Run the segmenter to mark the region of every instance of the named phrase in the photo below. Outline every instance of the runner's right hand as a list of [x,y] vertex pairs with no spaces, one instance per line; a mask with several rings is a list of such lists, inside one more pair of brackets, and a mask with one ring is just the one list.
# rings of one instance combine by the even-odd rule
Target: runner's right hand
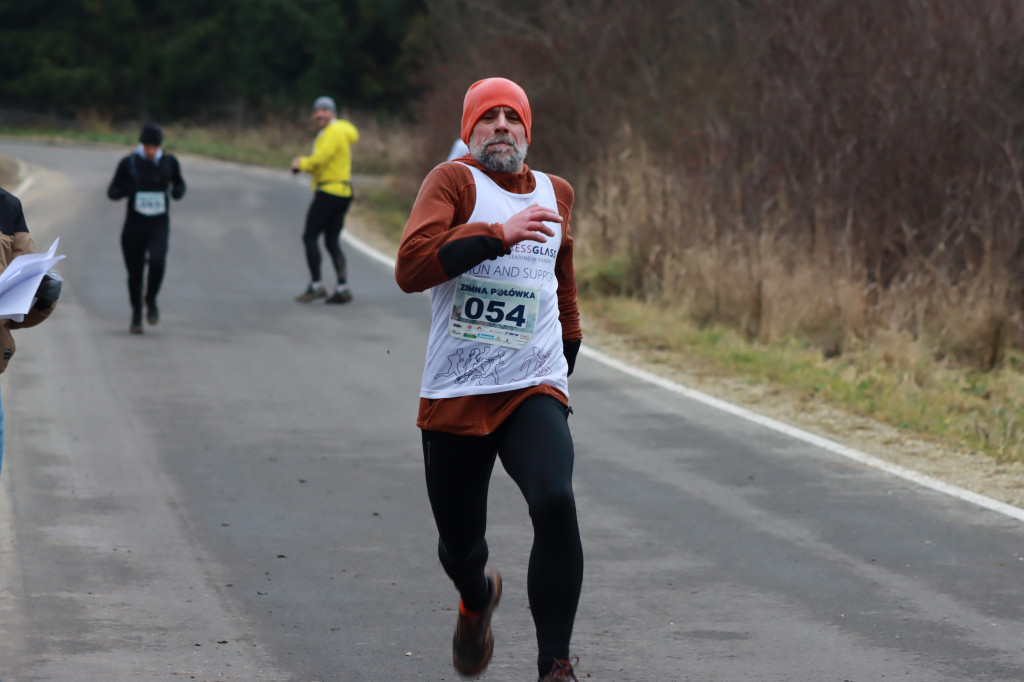
[[529,240],[543,243],[547,241],[547,237],[553,236],[555,232],[543,222],[550,222],[561,223],[561,217],[556,211],[533,204],[514,215],[502,224],[505,245],[509,247],[522,241]]

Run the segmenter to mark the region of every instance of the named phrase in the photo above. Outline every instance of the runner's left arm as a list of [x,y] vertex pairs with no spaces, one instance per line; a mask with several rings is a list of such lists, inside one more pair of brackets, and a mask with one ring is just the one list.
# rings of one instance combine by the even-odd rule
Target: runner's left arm
[[107,191],[108,198],[112,200],[117,200],[131,195],[136,189],[137,183],[131,173],[130,168],[129,157],[125,157],[119,163]]
[[170,159],[172,163],[171,194],[172,198],[179,201],[184,195],[186,191],[186,185],[181,172],[180,165],[176,157],[171,156]]
[[582,344],[582,332],[578,307],[577,290],[573,259],[574,241],[571,228],[571,211],[574,200],[574,192],[570,184],[560,177],[549,175],[554,189],[559,213],[563,220],[562,239],[555,264],[555,273],[558,284],[557,293],[558,297],[559,319],[562,328],[563,352],[568,363],[568,374],[572,375],[576,357]]

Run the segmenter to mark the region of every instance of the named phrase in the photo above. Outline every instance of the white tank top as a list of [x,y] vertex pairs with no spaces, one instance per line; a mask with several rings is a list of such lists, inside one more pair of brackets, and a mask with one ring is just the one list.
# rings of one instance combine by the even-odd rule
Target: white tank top
[[[567,366],[562,347],[562,332],[559,316],[555,264],[562,238],[562,224],[547,222],[555,233],[544,242],[524,241],[512,246],[510,254],[485,261],[461,276],[431,288],[432,323],[428,342],[420,396],[427,398],[445,398],[503,392],[548,383],[568,395]],[[532,170],[536,181],[535,190],[528,194],[515,194],[503,190],[484,173],[469,165],[476,187],[476,204],[468,222],[501,223],[534,203],[558,211],[554,190],[548,175]]]

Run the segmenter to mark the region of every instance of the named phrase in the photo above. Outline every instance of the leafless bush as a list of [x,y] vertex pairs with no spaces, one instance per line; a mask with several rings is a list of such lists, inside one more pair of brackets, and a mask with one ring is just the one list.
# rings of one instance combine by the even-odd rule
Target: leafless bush
[[[793,216],[781,228],[791,242],[805,244],[809,255],[834,251],[850,253],[865,269],[870,302],[888,308],[892,316],[879,322],[942,339],[954,330],[975,329],[986,339],[982,361],[996,360],[990,345],[1004,342],[1008,323],[1019,321],[1024,229],[1020,171],[1022,107],[1020,84],[1024,55],[1024,8],[1016,2],[963,3],[956,0],[763,0],[740,18],[737,59],[740,107],[722,142],[731,159],[720,167],[742,172],[744,228],[762,223],[774,202],[785,199]],[[985,309],[985,324],[959,314],[944,302],[973,300],[963,312]],[[916,291],[913,315],[885,299]]]
[[662,139],[661,148],[687,142],[689,128],[699,128],[707,103],[723,86],[717,79],[725,38],[717,33],[732,5],[732,0],[649,0],[638,4],[612,0],[529,0],[504,4],[481,0],[426,0],[432,18],[417,37],[424,57],[424,76],[432,91],[422,104],[419,119],[426,134],[437,138],[430,161],[440,159],[458,134],[463,94],[472,81],[499,75],[520,82],[528,92],[534,116],[534,138],[529,157],[539,165],[556,172],[573,175],[588,164],[623,122],[629,122],[646,137]]
[[1024,347],[1024,175],[1024,4],[1017,0],[654,0],[640,4],[602,0],[527,0],[514,6],[475,0],[427,0],[438,23],[421,36],[437,57],[429,70],[434,95],[424,102],[422,121],[437,139],[429,164],[441,158],[457,132],[462,93],[477,78],[500,74],[521,82],[530,94],[535,119],[531,161],[569,176],[577,188],[581,251],[616,259],[621,291],[676,304],[684,315],[737,326],[754,339],[800,333],[839,353],[846,338],[887,330],[927,340],[937,353],[992,367],[1008,343]]

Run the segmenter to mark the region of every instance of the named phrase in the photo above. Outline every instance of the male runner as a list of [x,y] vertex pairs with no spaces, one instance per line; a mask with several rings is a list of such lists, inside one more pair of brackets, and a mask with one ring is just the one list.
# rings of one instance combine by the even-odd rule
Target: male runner
[[[312,174],[312,188],[314,196],[307,213],[303,238],[307,262],[311,277],[309,285],[295,300],[309,302],[326,296],[326,303],[343,304],[353,300],[347,281],[346,261],[340,245],[340,237],[345,217],[353,196],[351,181],[351,145],[358,141],[358,131],[350,122],[337,118],[336,101],[324,95],[314,101],[313,119],[319,130],[314,142],[312,153],[308,156],[296,156],[291,163],[292,172],[306,171]],[[337,274],[337,284],[331,296],[327,298],[327,291],[321,280],[321,253],[317,242],[321,234]]]
[[[142,309],[145,300],[147,322],[152,325],[159,323],[159,313],[156,300],[164,277],[169,235],[169,197],[179,201],[184,196],[186,189],[178,161],[173,155],[165,154],[162,149],[163,133],[158,125],[148,124],[141,130],[138,148],[120,161],[107,191],[108,197],[113,200],[128,198],[126,214],[121,237],[121,247],[128,274],[128,288],[132,313],[130,334],[143,334]],[[148,273],[144,297],[142,288],[147,261]]]
[[439,558],[461,597],[453,644],[453,665],[461,675],[477,675],[485,669],[493,652],[491,619],[502,592],[499,572],[487,564],[486,519],[488,486],[496,456],[526,497],[535,535],[529,561],[527,592],[536,630],[539,678],[544,682],[575,679],[569,647],[582,582],[583,558],[572,485],[574,449],[566,418],[570,415],[568,382],[582,338],[577,305],[570,217],[574,193],[565,179],[531,170],[524,162],[530,140],[532,116],[526,93],[515,83],[500,77],[475,82],[465,95],[461,133],[471,156],[437,165],[424,180],[404,232],[396,262],[396,281],[405,292],[430,290],[432,319],[422,380],[417,425],[421,428],[428,497],[439,533]]

